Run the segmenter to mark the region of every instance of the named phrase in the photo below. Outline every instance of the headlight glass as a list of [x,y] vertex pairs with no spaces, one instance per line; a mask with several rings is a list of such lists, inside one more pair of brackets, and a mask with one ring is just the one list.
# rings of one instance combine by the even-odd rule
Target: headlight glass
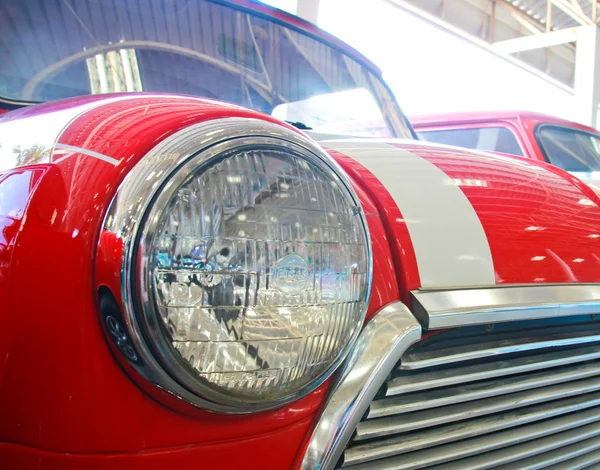
[[146,331],[155,355],[168,373],[187,389],[214,402],[231,406],[268,405],[299,396],[322,381],[345,353],[362,324],[367,305],[370,277],[370,253],[364,219],[353,193],[332,167],[311,152],[296,146],[258,145],[246,140],[243,145],[228,144],[227,150],[206,159],[183,179],[167,181],[159,198],[147,211],[139,243],[140,267],[137,274]]

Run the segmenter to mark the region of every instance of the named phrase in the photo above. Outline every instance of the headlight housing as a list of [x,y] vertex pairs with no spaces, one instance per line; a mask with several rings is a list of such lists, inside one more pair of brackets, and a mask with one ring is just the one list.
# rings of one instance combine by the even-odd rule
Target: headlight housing
[[256,120],[231,118],[197,124],[174,135],[151,151],[129,174],[114,199],[103,227],[123,239],[122,293],[125,323],[140,360],[132,364],[148,379],[191,404],[214,411],[247,412],[274,408],[307,394],[323,382],[345,357],[361,328],[368,303],[371,277],[371,252],[365,219],[356,195],[340,169],[324,151],[307,139],[278,125]]

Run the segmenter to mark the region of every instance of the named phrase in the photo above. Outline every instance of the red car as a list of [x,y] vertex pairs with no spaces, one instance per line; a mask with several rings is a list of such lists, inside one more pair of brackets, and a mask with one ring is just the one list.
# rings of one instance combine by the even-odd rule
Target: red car
[[594,128],[578,123],[543,114],[523,111],[494,111],[488,112],[454,113],[435,115],[412,116],[410,120],[421,139],[425,141],[493,152],[515,155],[550,163],[593,183],[600,178],[595,173],[600,171],[600,132]]
[[[5,112],[0,119],[0,469],[184,469],[481,468],[580,468],[600,462],[600,198],[580,181],[552,165],[419,142],[376,67],[351,48],[308,23],[259,3],[208,0],[8,1],[0,3],[0,105]],[[362,137],[323,137],[337,128]]]

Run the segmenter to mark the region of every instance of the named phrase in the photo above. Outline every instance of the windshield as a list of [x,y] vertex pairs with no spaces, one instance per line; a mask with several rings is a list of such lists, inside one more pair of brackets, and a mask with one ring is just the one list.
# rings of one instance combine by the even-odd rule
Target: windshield
[[343,51],[281,22],[208,0],[8,0],[0,4],[0,96],[13,101],[40,102],[87,94],[146,91],[181,93],[221,100],[255,109],[319,132],[382,136],[412,137],[410,128],[400,111],[393,96],[377,75]]
[[554,126],[544,125],[539,127],[536,136],[538,142],[547,160],[552,164],[571,172],[595,172],[600,171],[600,136],[590,133],[570,128]]

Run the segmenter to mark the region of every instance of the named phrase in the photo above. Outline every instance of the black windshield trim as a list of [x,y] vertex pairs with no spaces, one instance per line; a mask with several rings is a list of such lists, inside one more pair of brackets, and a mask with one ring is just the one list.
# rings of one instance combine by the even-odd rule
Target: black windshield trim
[[15,100],[1,96],[0,97],[0,109],[6,109],[10,111],[22,108],[28,106],[39,104],[44,102],[34,102],[18,100]]

